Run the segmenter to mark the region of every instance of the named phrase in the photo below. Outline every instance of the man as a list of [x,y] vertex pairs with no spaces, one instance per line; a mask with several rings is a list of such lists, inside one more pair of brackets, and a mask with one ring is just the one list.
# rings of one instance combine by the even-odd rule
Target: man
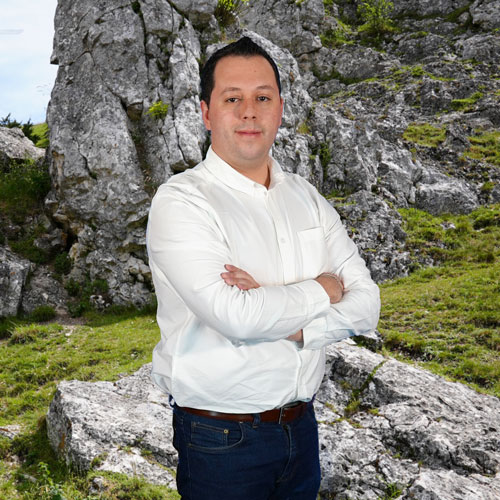
[[196,167],[173,177],[160,187],[152,203],[147,235],[150,263],[158,300],[158,321],[162,336],[153,353],[153,379],[174,401],[174,444],[179,454],[177,485],[183,500],[221,500],[316,499],[320,481],[317,427],[312,402],[324,374],[325,346],[349,336],[366,333],[376,327],[380,306],[378,290],[333,207],[301,176],[284,173],[269,153],[282,119],[283,104],[278,69],[268,54],[247,37],[216,52],[206,63],[201,76],[203,119],[213,141],[205,160]]

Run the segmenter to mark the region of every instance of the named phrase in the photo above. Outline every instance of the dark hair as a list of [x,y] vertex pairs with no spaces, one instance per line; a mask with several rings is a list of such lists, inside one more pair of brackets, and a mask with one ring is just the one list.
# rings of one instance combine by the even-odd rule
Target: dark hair
[[241,56],[245,57],[260,56],[264,57],[270,64],[274,72],[280,95],[281,93],[281,85],[279,73],[276,63],[266,51],[248,37],[244,37],[235,42],[225,46],[214,53],[204,65],[201,74],[201,100],[206,102],[208,106],[210,102],[210,97],[215,84],[214,77],[215,68],[220,59],[231,56]]

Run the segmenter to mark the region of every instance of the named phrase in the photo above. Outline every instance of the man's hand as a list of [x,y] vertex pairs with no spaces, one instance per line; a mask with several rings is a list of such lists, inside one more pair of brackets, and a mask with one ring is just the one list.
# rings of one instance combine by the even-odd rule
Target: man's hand
[[227,272],[220,273],[222,278],[226,284],[231,286],[235,286],[241,290],[247,290],[255,288],[259,288],[260,286],[253,278],[250,274],[241,269],[227,263],[225,266]]
[[[225,267],[227,271],[222,273],[221,276],[225,283],[231,286],[237,286],[241,290],[247,290],[261,287],[248,272],[234,266],[226,263]],[[298,342],[303,342],[303,331],[301,330],[285,339],[288,340]]]
[[315,280],[322,285],[325,290],[330,298],[330,304],[338,303],[342,298],[344,294],[344,286],[342,281],[340,277],[331,273],[324,273],[315,278]]
[[303,330],[301,329],[296,333],[286,338],[286,340],[293,341],[300,343],[303,343]]

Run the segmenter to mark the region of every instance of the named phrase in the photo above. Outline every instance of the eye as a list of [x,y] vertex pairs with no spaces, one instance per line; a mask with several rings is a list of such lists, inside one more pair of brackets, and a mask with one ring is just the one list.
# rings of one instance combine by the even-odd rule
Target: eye
[[235,103],[239,100],[238,99],[237,97],[231,97],[227,99],[226,98],[226,102]]
[[259,96],[257,99],[258,101],[263,102],[270,101],[270,98],[266,96]]

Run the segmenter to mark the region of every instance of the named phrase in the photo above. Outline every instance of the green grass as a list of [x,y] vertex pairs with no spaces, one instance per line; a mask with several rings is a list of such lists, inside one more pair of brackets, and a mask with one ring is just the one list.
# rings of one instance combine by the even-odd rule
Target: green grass
[[471,142],[471,146],[464,154],[464,156],[475,159],[494,164],[495,165],[500,166],[500,131],[495,130],[493,131],[484,131],[478,130],[474,136],[469,137],[469,141]]
[[49,144],[49,131],[47,123],[33,124],[33,133],[40,138],[34,144],[38,147],[43,148],[47,148]]
[[[151,360],[152,349],[159,339],[159,332],[154,315],[150,312],[142,314],[136,310],[124,310],[111,314],[87,313],[85,325],[65,326],[56,323],[43,325],[23,323],[20,319],[10,321],[10,330],[7,337],[0,340],[0,357],[2,361],[2,369],[0,373],[0,425],[19,424],[23,431],[12,441],[0,437],[0,498],[19,499],[55,499],[57,490],[63,491],[65,498],[75,500],[87,500],[89,487],[93,476],[104,474],[92,472],[80,475],[70,470],[56,458],[51,450],[46,436],[45,415],[59,381],[75,379],[89,381],[116,380],[121,373],[132,373]],[[166,487],[152,486],[139,479],[113,474],[105,474],[106,490],[101,499],[178,499],[177,493],[171,493]],[[15,454],[22,459],[21,465],[9,464],[9,460]],[[47,470],[39,470],[39,462],[47,463]]]
[[417,210],[401,210],[409,236],[407,242],[408,247],[413,253],[431,257],[438,261],[438,266],[415,271],[408,277],[382,284],[381,291],[383,305],[379,329],[385,340],[384,350],[389,354],[418,364],[449,379],[466,383],[478,390],[500,397],[500,277],[500,205],[483,207],[469,215],[436,217]]
[[474,110],[474,106],[483,96],[483,92],[476,92],[469,97],[462,99],[455,99],[451,101],[451,105],[453,110],[457,111],[461,111],[465,112]]
[[436,147],[445,140],[446,134],[446,127],[437,127],[433,126],[428,123],[422,123],[420,124],[414,123],[409,125],[403,134],[403,138],[408,141],[427,147]]

